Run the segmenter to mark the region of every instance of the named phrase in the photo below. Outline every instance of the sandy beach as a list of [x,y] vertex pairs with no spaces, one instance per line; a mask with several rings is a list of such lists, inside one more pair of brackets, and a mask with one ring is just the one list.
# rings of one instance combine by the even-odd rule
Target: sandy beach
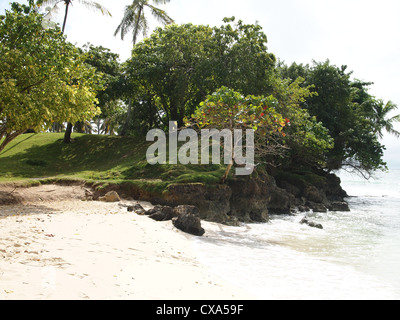
[[[199,300],[206,299],[239,300],[254,299],[251,295],[212,274],[209,269],[198,261],[193,246],[194,237],[177,230],[170,222],[156,222],[147,217],[128,212],[123,205],[131,202],[108,203],[93,201],[82,201],[84,190],[80,187],[62,187],[54,184],[26,189],[2,188],[3,195],[8,192],[21,201],[16,205],[0,205],[0,300],[80,300],[84,299],[137,300]],[[215,225],[203,222],[207,238],[207,227],[215,228]],[[145,209],[151,208],[151,204],[140,202]]]

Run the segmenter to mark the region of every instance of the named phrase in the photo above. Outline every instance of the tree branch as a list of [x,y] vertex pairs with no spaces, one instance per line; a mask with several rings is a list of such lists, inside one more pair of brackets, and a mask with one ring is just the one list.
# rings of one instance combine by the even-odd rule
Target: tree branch
[[33,87],[38,85],[42,83],[46,80],[47,76],[44,76],[44,77],[35,83],[32,84],[22,89],[21,92],[22,93],[28,90]]

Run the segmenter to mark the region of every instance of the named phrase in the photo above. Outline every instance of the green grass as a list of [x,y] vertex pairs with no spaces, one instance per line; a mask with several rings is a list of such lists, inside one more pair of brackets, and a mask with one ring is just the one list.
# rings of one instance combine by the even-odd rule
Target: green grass
[[178,183],[195,183],[216,184],[223,175],[226,166],[212,165],[148,165],[146,158],[146,153],[149,143],[143,138],[119,137],[96,135],[72,134],[75,142],[67,145],[62,142],[63,134],[53,133],[21,135],[6,147],[4,151],[0,153],[0,182],[35,180],[49,181],[62,180],[83,180],[96,183],[133,183],[140,187],[162,192],[169,184]]

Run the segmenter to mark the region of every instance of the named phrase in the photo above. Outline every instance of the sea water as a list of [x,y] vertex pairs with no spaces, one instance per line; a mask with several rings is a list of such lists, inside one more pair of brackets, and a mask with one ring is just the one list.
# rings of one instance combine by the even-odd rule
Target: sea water
[[[213,273],[252,294],[259,299],[348,299],[379,300],[400,299],[400,170],[394,168],[387,173],[378,174],[376,178],[368,181],[353,175],[341,173],[342,186],[350,196],[347,200],[352,212],[301,213],[290,216],[272,216],[268,224],[245,224],[240,227],[229,227],[216,225],[207,232],[207,236],[197,239],[194,245],[200,261],[209,267]],[[306,214],[314,222],[323,224],[323,230],[313,228],[299,223]]]

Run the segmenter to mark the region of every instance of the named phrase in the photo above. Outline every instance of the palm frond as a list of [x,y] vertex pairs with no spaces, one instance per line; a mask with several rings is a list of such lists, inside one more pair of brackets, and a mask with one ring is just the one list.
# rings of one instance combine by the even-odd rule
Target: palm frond
[[166,4],[170,2],[170,0],[153,0],[153,3],[157,5],[159,5]]
[[124,40],[125,35],[131,30],[133,29],[135,18],[135,9],[134,5],[130,5],[125,8],[125,10],[124,15],[121,22],[114,33],[114,37],[115,36],[119,33],[121,33],[121,39]]
[[58,4],[57,2],[53,7],[49,6],[48,5],[45,9],[44,18],[47,20],[51,20],[55,18],[55,16],[59,13],[59,9]]
[[[112,16],[108,9],[96,2],[88,0],[76,0],[80,3],[89,9],[100,11],[103,15],[107,15]],[[39,7],[53,6],[54,9],[58,4],[63,3],[67,5],[68,4],[72,5],[74,2],[74,0],[44,0],[37,3]]]
[[[154,6],[149,4],[150,0],[133,0],[132,4],[126,7],[125,10],[124,16],[121,22],[114,33],[114,37],[120,32],[122,41],[127,33],[133,30],[133,43],[136,43],[139,34],[142,33],[145,37],[149,29],[148,22],[144,13],[145,11],[145,7],[150,9],[153,15],[157,20],[163,24],[170,24],[174,22],[174,21],[165,11]],[[152,2],[157,5],[169,3],[171,0],[153,0]]]
[[152,5],[148,5],[148,6],[151,10],[153,16],[161,23],[165,25],[174,23],[174,21],[164,10],[157,8]]
[[135,18],[135,21],[133,29],[134,30],[133,35],[133,43],[136,44],[138,36],[141,32],[145,37],[147,34],[148,28],[148,24],[147,20],[144,15],[144,12],[142,12],[140,16],[138,14]]
[[45,16],[49,18],[53,18],[58,12],[59,8],[58,5],[63,2],[65,1],[63,0],[44,0],[46,1],[38,2],[38,4],[37,4],[39,8],[44,8],[46,12],[45,15]]
[[89,9],[94,9],[92,10],[100,11],[103,15],[107,15],[112,16],[108,9],[105,8],[105,7],[98,3],[93,1],[87,0],[78,0],[78,1]]
[[50,6],[52,6],[59,3],[64,2],[64,0],[45,0],[43,1],[38,1],[37,5],[41,7]]
[[[143,11],[142,14],[140,18],[139,25],[139,29],[145,37],[148,35],[149,25],[148,26],[148,21],[145,16]],[[134,43],[136,43],[137,39],[135,39]]]
[[138,13],[143,10],[143,8],[140,1],[134,1],[131,5],[127,6],[126,6],[125,10],[124,15],[121,22],[114,33],[114,37],[115,36],[119,33],[121,33],[121,38],[123,41],[127,33],[134,29],[137,24],[138,26]]

